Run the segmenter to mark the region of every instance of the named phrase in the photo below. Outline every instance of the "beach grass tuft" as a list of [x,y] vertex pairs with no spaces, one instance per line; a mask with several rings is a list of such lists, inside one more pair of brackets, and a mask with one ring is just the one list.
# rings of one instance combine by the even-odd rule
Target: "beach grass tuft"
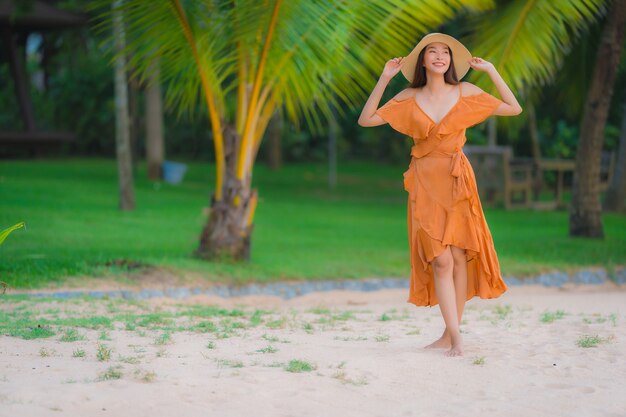
[[543,313],[540,320],[544,323],[551,323],[564,317],[566,313],[562,310],[558,310],[554,312],[547,311]]
[[110,360],[112,351],[110,348],[103,344],[98,343],[97,347],[96,356],[98,360],[102,362]]
[[303,360],[293,359],[295,360],[290,360],[285,369],[286,371],[295,373],[308,372],[318,369],[315,365]]

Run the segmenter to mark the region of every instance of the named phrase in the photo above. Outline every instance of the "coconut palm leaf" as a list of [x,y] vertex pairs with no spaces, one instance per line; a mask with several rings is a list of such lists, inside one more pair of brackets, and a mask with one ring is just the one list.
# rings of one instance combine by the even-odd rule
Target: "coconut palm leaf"
[[25,223],[24,222],[20,222],[20,223],[14,225],[0,232],[0,245],[2,244],[11,232],[20,228],[25,227]]
[[[192,112],[202,100],[207,104],[216,150],[217,167],[216,199],[221,199],[222,173],[224,168],[223,133],[224,125],[232,125],[241,138],[237,152],[237,177],[242,179],[250,174],[263,132],[275,108],[282,108],[293,122],[305,121],[311,129],[321,130],[335,107],[341,112],[345,105],[358,105],[370,90],[385,61],[395,55],[406,55],[422,34],[451,18],[460,10],[480,11],[494,6],[493,0],[472,0],[468,1],[386,0],[362,1],[332,0],[317,1],[303,0],[240,0],[218,1],[182,0],[126,0],[121,7],[125,17],[130,68],[135,76],[147,81],[153,56],[159,57],[161,64],[161,77],[166,86],[166,105],[182,113]],[[95,2],[100,9],[101,28],[106,29],[111,22],[110,0]]]
[[[473,54],[484,58],[492,62],[506,81],[518,90],[528,86],[543,85],[551,81],[562,63],[564,56],[568,54],[573,43],[588,25],[595,21],[605,13],[607,0],[572,0],[564,1],[542,0],[513,0],[499,6],[490,11],[474,16],[470,24],[476,29],[466,40]],[[482,75],[475,81],[484,88],[490,87],[486,76]]]

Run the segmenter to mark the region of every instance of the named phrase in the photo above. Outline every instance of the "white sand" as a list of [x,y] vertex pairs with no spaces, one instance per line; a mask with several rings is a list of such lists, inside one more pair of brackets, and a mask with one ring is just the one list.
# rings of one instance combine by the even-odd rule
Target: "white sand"
[[[89,340],[63,343],[58,335],[48,339],[25,340],[0,335],[0,416],[182,416],[327,417],[374,416],[479,416],[483,417],[626,416],[626,290],[609,284],[601,286],[571,286],[563,290],[538,287],[513,287],[499,299],[468,301],[462,329],[465,340],[465,357],[445,358],[442,350],[424,350],[420,348],[439,336],[443,325],[438,308],[418,308],[406,302],[407,290],[388,290],[368,293],[339,291],[313,294],[286,301],[271,297],[244,297],[236,299],[201,297],[186,300],[185,304],[215,304],[229,308],[246,305],[245,310],[276,308],[273,319],[285,318],[284,328],[273,329],[263,325],[238,330],[239,334],[222,340],[213,333],[174,332],[170,344],[155,345],[155,333],[141,334],[120,329],[109,332],[112,340],[103,342],[114,350],[110,362],[100,362],[96,358],[99,331],[77,329]],[[319,320],[330,315],[315,314],[310,307],[328,306],[334,315],[351,310],[355,318],[320,324]],[[304,360],[317,366],[312,372],[288,373],[283,365],[294,359]],[[577,342],[583,335],[598,335],[603,341],[593,348],[578,347]],[[97,377],[113,366],[122,373],[121,379],[100,381]],[[542,313],[564,310],[565,316],[550,323],[541,322]],[[150,300],[152,308],[166,308],[179,300]],[[72,351],[81,348],[87,353],[85,358],[73,358]],[[256,352],[270,345],[279,350],[273,353]],[[261,336],[276,336],[280,341],[270,342]],[[313,325],[309,334],[303,327],[305,321]],[[241,361],[243,367],[232,367],[233,361]],[[392,320],[380,321],[384,312]],[[0,300],[0,310],[10,308]],[[77,307],[89,310],[89,302]],[[206,348],[210,340],[215,344],[213,349]],[[42,358],[42,348],[51,355]]]

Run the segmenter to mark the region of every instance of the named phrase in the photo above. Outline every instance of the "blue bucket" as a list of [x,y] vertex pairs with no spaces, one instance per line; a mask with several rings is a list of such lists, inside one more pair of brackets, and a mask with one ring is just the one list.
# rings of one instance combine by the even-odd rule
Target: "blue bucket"
[[164,161],[162,164],[162,170],[163,180],[168,183],[173,184],[178,184],[182,182],[185,173],[187,169],[187,165],[170,161]]

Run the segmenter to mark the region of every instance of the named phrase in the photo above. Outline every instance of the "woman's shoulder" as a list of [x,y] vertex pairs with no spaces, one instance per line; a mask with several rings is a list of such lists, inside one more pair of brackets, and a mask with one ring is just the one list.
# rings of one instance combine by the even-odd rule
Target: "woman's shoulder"
[[404,89],[398,93],[393,97],[393,100],[399,101],[403,101],[415,97],[416,93],[419,89],[415,88],[407,88],[405,89]]
[[479,87],[471,83],[467,82],[462,82],[460,83],[462,90],[462,95],[465,96],[475,96],[484,93],[484,91]]

